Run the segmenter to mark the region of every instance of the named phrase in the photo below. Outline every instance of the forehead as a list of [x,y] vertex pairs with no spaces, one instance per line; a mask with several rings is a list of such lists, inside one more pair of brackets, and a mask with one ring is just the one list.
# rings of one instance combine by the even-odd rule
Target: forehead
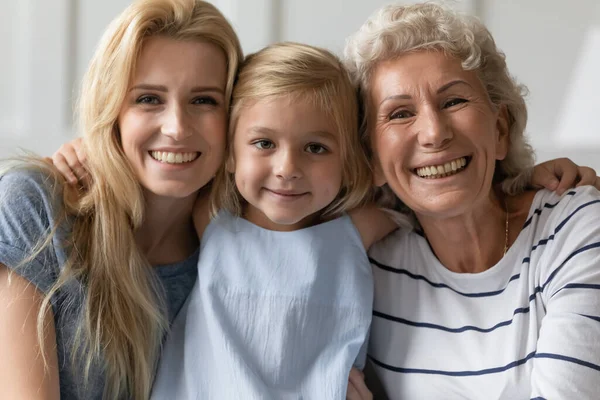
[[278,132],[289,133],[326,132],[333,135],[337,131],[333,119],[325,109],[321,107],[312,99],[305,96],[295,96],[286,95],[282,96],[271,96],[267,98],[253,101],[244,106],[240,111],[237,128],[246,128],[263,127]]
[[145,40],[138,58],[133,76],[134,84],[139,81],[154,80],[180,82],[188,82],[200,85],[225,86],[227,72],[225,56],[222,50],[211,42],[196,40],[180,40],[159,36],[153,36]]
[[484,90],[476,71],[470,70],[464,70],[459,59],[439,51],[427,51],[423,50],[406,54],[396,58],[378,63],[373,72],[371,80],[371,95],[375,98],[384,98],[391,95],[396,95],[400,92],[408,93],[435,90],[453,80],[463,80],[479,90]]

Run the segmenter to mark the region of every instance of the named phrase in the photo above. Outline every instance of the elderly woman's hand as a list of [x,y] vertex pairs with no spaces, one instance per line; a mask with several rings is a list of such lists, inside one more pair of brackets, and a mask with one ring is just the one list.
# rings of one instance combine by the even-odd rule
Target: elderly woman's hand
[[559,158],[542,163],[534,167],[531,179],[531,184],[535,187],[543,187],[550,190],[556,191],[557,194],[561,195],[569,188],[587,185],[593,185],[600,190],[600,177],[596,176],[596,171],[590,167],[578,166],[574,162],[567,158]]
[[347,390],[346,400],[372,400],[373,396],[367,387],[364,380],[364,374],[356,368],[352,368],[349,377],[348,389]]

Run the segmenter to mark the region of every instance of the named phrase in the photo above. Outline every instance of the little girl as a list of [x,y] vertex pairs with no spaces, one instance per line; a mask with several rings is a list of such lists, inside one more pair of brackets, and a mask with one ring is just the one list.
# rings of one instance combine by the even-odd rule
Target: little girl
[[202,237],[197,282],[184,308],[180,313],[166,342],[153,392],[155,399],[345,399],[351,366],[364,366],[367,339],[372,313],[373,283],[366,248],[396,227],[382,212],[373,207],[360,208],[372,186],[370,171],[357,131],[357,103],[355,91],[339,60],[328,51],[294,43],[285,43],[270,46],[247,58],[241,70],[233,95],[226,165],[215,179],[211,203],[212,221],[200,206],[195,219],[197,230]]

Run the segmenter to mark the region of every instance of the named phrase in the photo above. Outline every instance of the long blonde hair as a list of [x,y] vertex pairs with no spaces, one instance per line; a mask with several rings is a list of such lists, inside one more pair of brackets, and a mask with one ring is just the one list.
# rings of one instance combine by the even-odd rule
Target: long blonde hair
[[[77,201],[64,196],[65,214],[73,215],[72,232],[68,243],[69,257],[56,282],[46,295],[38,316],[38,339],[42,342],[44,317],[51,309],[51,298],[73,279],[85,283],[85,300],[77,327],[73,351],[81,360],[86,381],[92,365],[98,363],[106,372],[105,399],[126,398],[145,399],[149,396],[163,337],[168,327],[165,304],[161,299],[163,293],[144,255],[137,246],[134,233],[141,226],[144,216],[144,199],[141,188],[120,145],[117,119],[145,39],[157,35],[175,39],[208,41],[221,48],[226,57],[228,72],[225,98],[229,101],[242,52],[237,36],[224,16],[212,4],[199,0],[140,0],[134,2],[111,23],[101,40],[82,83],[78,112],[88,158],[88,167],[92,180],[89,190]],[[38,246],[36,252],[50,243],[54,231]],[[44,168],[40,162],[32,164]],[[61,179],[54,174],[55,181]]]
[[[334,201],[323,211],[323,215],[331,216],[358,206],[366,200],[371,192],[372,182],[371,171],[358,134],[358,103],[356,91],[345,68],[337,57],[327,50],[299,43],[285,42],[271,45],[256,53],[247,56],[243,63],[233,92],[227,149],[227,160],[233,159],[233,138],[238,120],[242,111],[258,101],[287,96],[291,96],[293,100],[302,100],[311,102],[323,110],[332,120],[340,136],[342,164],[342,184],[340,192]],[[211,209],[213,216],[220,209],[225,209],[236,215],[241,215],[244,201],[236,187],[234,175],[224,167],[219,170],[215,178],[212,192]]]

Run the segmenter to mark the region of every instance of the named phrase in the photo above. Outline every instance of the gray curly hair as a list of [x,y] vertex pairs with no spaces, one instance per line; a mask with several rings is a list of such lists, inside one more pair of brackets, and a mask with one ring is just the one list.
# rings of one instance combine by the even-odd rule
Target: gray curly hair
[[508,114],[509,139],[510,143],[507,156],[496,163],[494,183],[501,183],[502,189],[506,194],[516,194],[523,191],[529,182],[534,159],[534,153],[524,134],[527,120],[527,110],[524,97],[527,92],[526,87],[517,83],[508,72],[504,53],[498,49],[490,32],[477,18],[461,14],[445,6],[429,2],[412,5],[388,5],[381,8],[372,15],[357,32],[348,38],[344,52],[345,65],[358,88],[363,105],[363,115],[361,119],[361,137],[368,148],[370,129],[367,123],[370,111],[369,96],[371,75],[376,66],[381,62],[395,58],[406,53],[424,50],[438,50],[461,60],[464,70],[475,70],[487,91],[491,102],[497,106],[505,105]]

